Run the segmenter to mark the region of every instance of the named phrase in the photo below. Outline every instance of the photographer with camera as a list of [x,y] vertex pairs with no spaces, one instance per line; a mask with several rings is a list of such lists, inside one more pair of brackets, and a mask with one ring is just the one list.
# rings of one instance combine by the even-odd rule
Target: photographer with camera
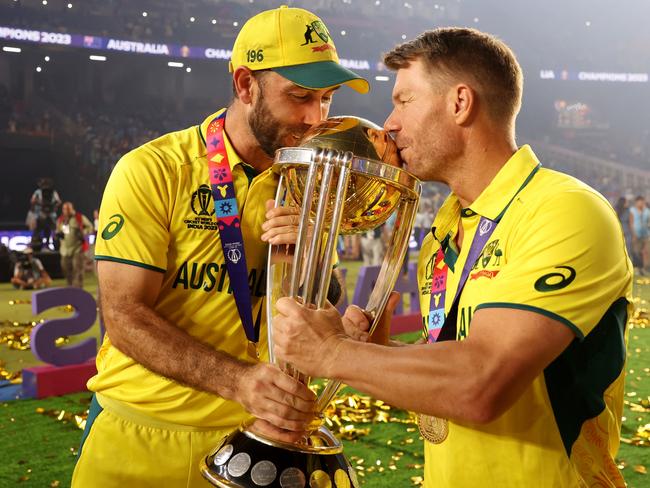
[[89,248],[87,236],[94,231],[93,225],[88,218],[75,210],[72,202],[64,202],[62,208],[62,214],[58,219],[56,225],[56,236],[59,243],[59,248],[61,256],[61,267],[68,285],[83,288],[84,261],[84,254]]
[[33,257],[33,248],[27,247],[23,252],[16,255],[16,263],[14,267],[14,273],[11,282],[16,289],[27,290],[45,288],[51,284],[51,279],[40,260]]
[[55,224],[57,211],[61,204],[61,200],[59,194],[54,188],[54,181],[50,178],[40,178],[37,183],[38,187],[30,199],[31,206],[28,218],[28,224],[32,232],[32,238],[31,247],[38,252],[42,249],[43,241],[45,241],[46,248],[50,240]]

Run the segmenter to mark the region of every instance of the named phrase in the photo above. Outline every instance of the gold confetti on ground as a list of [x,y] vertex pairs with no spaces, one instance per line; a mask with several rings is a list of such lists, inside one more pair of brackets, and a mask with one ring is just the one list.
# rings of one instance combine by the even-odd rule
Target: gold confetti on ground
[[[42,319],[38,322],[13,322],[6,320],[0,321],[0,345],[4,345],[10,349],[23,351],[30,349],[30,336],[33,329],[36,325],[44,322],[46,320]],[[69,337],[61,337],[55,340],[56,346],[60,346],[69,343]]]
[[31,322],[22,323],[3,320],[5,321],[0,322],[0,345],[5,344],[9,349],[18,350],[28,350],[30,347],[30,336],[33,326]]
[[637,428],[635,435],[628,439],[629,438],[622,437],[621,440],[624,443],[633,445],[641,447],[650,447],[650,423],[642,425]]
[[[647,302],[639,297],[635,297],[633,300],[634,306],[634,312],[632,317],[630,321],[630,329],[638,328],[639,329],[644,329],[649,327],[650,321],[650,314],[648,310],[644,305],[647,305]],[[645,279],[650,285],[650,280]],[[636,281],[639,283],[639,280]]]
[[650,397],[634,402],[626,400],[625,399],[624,404],[629,407],[632,412],[643,413],[650,413]]
[[357,427],[358,424],[382,423],[393,422],[394,420],[403,421],[390,415],[391,411],[391,407],[380,400],[375,400],[368,396],[356,394],[349,394],[340,396],[331,402],[324,412],[325,418],[324,422],[327,427],[340,437],[347,440],[353,440],[367,435],[371,432],[369,427]]
[[88,414],[88,410],[76,413],[74,412],[63,410],[51,409],[47,410],[41,407],[38,407],[34,410],[39,414],[50,417],[55,419],[63,424],[70,424],[75,426],[79,429],[84,430],[86,423]]
[[[8,348],[16,350],[26,350],[30,349],[30,335],[33,328],[39,324],[45,322],[45,318],[38,321],[17,322],[5,319],[0,321],[0,345],[5,344]],[[27,305],[31,304],[31,300],[25,300],[15,299],[7,301],[10,306],[21,305]],[[70,304],[56,308],[59,310],[68,313],[74,312],[74,308]],[[63,337],[56,340],[56,345],[60,346],[69,342],[68,337]]]
[[9,381],[14,384],[20,384],[22,381],[22,371],[14,372],[9,371],[5,369],[6,365],[4,361],[0,360],[0,381],[2,380]]

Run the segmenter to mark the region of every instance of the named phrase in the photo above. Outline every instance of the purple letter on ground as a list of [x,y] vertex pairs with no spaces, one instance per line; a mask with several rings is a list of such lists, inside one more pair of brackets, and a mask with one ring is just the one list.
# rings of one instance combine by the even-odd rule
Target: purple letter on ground
[[96,339],[90,338],[72,346],[56,347],[55,340],[60,337],[80,334],[91,328],[96,319],[97,312],[96,303],[92,295],[79,288],[67,287],[69,288],[55,288],[34,292],[32,296],[32,311],[35,316],[44,311],[59,306],[70,305],[76,309],[73,316],[68,318],[50,319],[36,326],[31,333],[31,348],[35,356],[42,361],[57,366],[82,363],[96,356],[97,346]]

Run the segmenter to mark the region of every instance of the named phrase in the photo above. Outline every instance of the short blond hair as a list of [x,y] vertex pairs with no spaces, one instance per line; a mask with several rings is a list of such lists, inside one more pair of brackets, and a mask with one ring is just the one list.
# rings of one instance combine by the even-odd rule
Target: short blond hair
[[523,84],[523,76],[521,68],[513,52],[505,43],[493,36],[471,28],[459,28],[451,27],[426,31],[413,40],[400,44],[384,56],[384,63],[389,69],[396,70],[408,67],[411,61],[422,59],[433,74],[455,78],[459,76],[469,76],[476,84],[472,86],[486,103],[487,111],[495,121],[511,124],[521,108]]

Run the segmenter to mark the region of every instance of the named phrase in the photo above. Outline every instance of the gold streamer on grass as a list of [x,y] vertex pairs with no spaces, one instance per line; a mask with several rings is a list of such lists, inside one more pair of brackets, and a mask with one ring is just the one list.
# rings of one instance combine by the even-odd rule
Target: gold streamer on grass
[[357,427],[358,424],[400,423],[409,424],[415,424],[415,418],[412,414],[406,419],[399,418],[391,414],[392,407],[380,400],[376,400],[371,397],[354,393],[341,396],[332,401],[325,411],[325,423],[328,428],[340,437],[347,440],[354,440],[369,434],[370,427]]
[[[13,321],[5,319],[0,321],[0,346],[3,345],[13,350],[26,351],[31,349],[31,333],[34,327],[45,322],[45,318],[38,321],[22,322]],[[8,380],[17,383],[21,383],[21,372],[11,372],[5,369],[5,363],[0,360],[0,380]],[[7,302],[10,306],[23,305],[27,305],[31,304],[31,300],[14,299]],[[54,344],[61,346],[69,343],[69,336],[57,338]],[[66,305],[58,308],[58,310],[68,313],[74,311],[74,307],[70,305]]]
[[70,424],[81,430],[85,429],[88,414],[88,410],[76,412],[54,409],[45,409],[39,406],[35,411],[39,414],[53,418],[63,424]]
[[[45,319],[42,319],[37,322],[13,322],[6,320],[0,321],[0,345],[5,344],[8,348],[16,350],[30,350],[30,336],[34,327],[45,322]],[[57,339],[56,342],[57,346],[65,344],[69,341],[69,338],[64,336]]]
[[638,426],[636,432],[631,438],[621,437],[621,442],[628,444],[637,446],[642,447],[650,447],[650,423],[646,423],[648,424]]
[[33,328],[38,323],[34,322],[15,322],[4,320],[0,322],[0,345],[6,345],[9,349],[18,350],[26,350],[30,349],[30,335]]
[[0,380],[4,380],[9,381],[14,384],[20,384],[22,381],[22,371],[16,372],[11,372],[5,369],[6,363],[0,359]]
[[[406,446],[422,440],[415,426],[417,417],[411,413],[401,417],[388,405],[369,396],[352,393],[337,397],[326,409],[324,423],[331,431],[344,440],[355,440],[370,434],[372,424],[393,423],[405,424],[407,433],[413,436],[398,441],[391,439],[386,441],[387,447],[396,444]],[[20,323],[0,320],[0,343],[12,348],[22,350],[29,349],[29,335],[36,322]],[[398,470],[397,464],[406,453],[399,451],[391,455],[390,459],[370,461],[354,456],[350,458],[358,476],[362,478],[368,473]],[[36,413],[50,417],[63,424],[69,424],[79,429],[85,429],[88,410],[77,412],[72,411],[37,408]],[[635,297],[635,310],[630,322],[630,343],[637,339],[631,329],[644,329],[650,326],[650,316],[646,301]],[[638,399],[636,391],[626,391],[625,404],[631,412],[641,414],[650,413],[650,397]],[[624,443],[642,447],[650,447],[650,422],[637,427],[633,436],[620,439]],[[423,467],[423,463],[411,463],[401,467],[403,469],[418,470],[418,475],[409,477],[412,483],[416,487],[423,485],[423,478],[420,474]],[[12,373],[4,369],[4,365],[0,360],[0,378],[20,382],[20,373]],[[627,375],[637,382],[650,375],[650,368],[644,368],[644,375],[631,369]],[[624,425],[628,426],[633,422],[643,422],[643,416],[632,419],[623,418]],[[641,474],[647,474],[646,466],[638,465],[633,467],[634,471]],[[11,300],[10,305],[29,304],[29,300]],[[650,285],[650,278],[636,279],[637,284]],[[624,469],[627,465],[626,460],[618,460],[618,469]],[[319,383],[309,386],[317,392],[323,387]],[[69,338],[59,338],[58,345],[68,342]],[[49,486],[58,487],[60,482],[54,479]],[[642,350],[630,348],[630,352],[641,354]],[[421,452],[409,453],[416,458],[421,457]],[[68,312],[73,310],[72,306],[60,307]],[[25,481],[30,478],[26,474]]]

